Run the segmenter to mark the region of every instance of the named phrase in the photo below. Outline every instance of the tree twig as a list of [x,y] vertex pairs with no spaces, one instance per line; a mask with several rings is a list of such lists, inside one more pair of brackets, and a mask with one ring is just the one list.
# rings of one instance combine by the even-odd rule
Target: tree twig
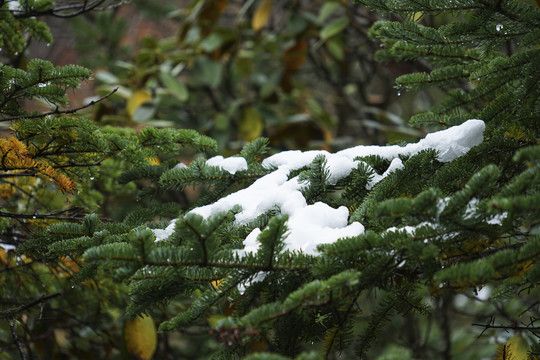
[[68,217],[64,216],[65,217],[56,216],[68,212],[73,209],[68,209],[66,210],[58,211],[45,214],[30,214],[12,213],[8,212],[0,211],[0,217],[14,218],[19,219],[44,219],[65,220],[72,220],[76,218],[72,217]]
[[13,340],[17,346],[19,352],[21,357],[21,359],[25,360],[27,359],[20,340],[16,332],[15,325],[16,327],[16,323],[14,319],[10,319],[9,324],[10,322],[11,331],[13,339]]
[[22,119],[40,118],[51,115],[68,114],[72,114],[89,107],[93,106],[109,97],[117,91],[118,87],[106,95],[94,101],[94,100],[85,105],[75,108],[64,110],[59,110],[57,106],[55,110],[45,113],[30,115],[23,115],[13,116],[5,118],[0,119],[0,122],[4,122]]
[[496,325],[478,324],[474,323],[471,325],[476,326],[483,327],[487,329],[501,329],[522,330],[530,330],[528,331],[540,330],[540,327],[528,326],[523,326],[503,325]]
[[62,295],[62,292],[59,292],[51,294],[42,296],[29,303],[13,308],[8,309],[6,310],[0,311],[0,320],[13,320],[16,315],[21,312],[38,304],[46,301],[55,297]]
[[[125,3],[123,1],[118,4],[112,4],[102,8],[98,8],[107,0],[97,0],[88,7],[88,1],[84,1],[82,5],[66,5],[43,10],[26,11],[20,10],[7,10],[11,12],[15,18],[25,18],[41,16],[48,15],[60,18],[69,18],[73,17],[89,12],[93,10],[99,10],[101,11],[116,7]],[[68,10],[75,10],[71,13],[63,14],[62,12]]]

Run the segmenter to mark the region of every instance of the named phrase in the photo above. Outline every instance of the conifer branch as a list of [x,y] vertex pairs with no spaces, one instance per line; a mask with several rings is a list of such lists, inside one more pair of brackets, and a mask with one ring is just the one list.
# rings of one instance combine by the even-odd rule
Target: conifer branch
[[118,90],[118,86],[106,95],[96,100],[91,100],[88,104],[75,108],[63,110],[59,110],[58,106],[52,111],[45,113],[29,115],[25,115],[13,116],[5,118],[0,119],[0,122],[4,122],[16,120],[25,119],[43,118],[52,115],[72,114],[89,107],[91,107],[113,95]]

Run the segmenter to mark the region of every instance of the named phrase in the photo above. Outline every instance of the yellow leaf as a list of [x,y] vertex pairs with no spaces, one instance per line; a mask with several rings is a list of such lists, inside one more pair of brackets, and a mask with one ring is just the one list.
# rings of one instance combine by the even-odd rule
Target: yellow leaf
[[128,100],[126,106],[126,108],[130,116],[133,116],[138,107],[139,107],[146,102],[151,100],[152,99],[151,94],[147,91],[142,89],[138,89],[140,90],[135,91]]
[[423,17],[423,13],[421,12],[417,12],[412,15],[412,19],[411,20],[416,23],[420,22],[420,21]]
[[527,360],[528,358],[527,354],[529,350],[529,346],[525,339],[520,335],[514,335],[513,337],[508,340],[507,344],[508,344],[512,347],[512,351],[514,355],[515,360]]
[[77,186],[76,182],[71,179],[68,177],[62,174],[61,174],[54,178],[54,180],[60,190],[66,193],[73,193]]
[[264,124],[261,116],[255,107],[249,107],[244,110],[239,126],[239,133],[241,138],[246,141],[250,141],[254,140],[259,137],[262,133],[264,126]]
[[225,279],[218,279],[220,280],[213,281],[211,282],[211,286],[216,290],[218,289],[220,285],[224,280]]
[[255,12],[252,19],[252,28],[257,31],[261,29],[268,21],[271,13],[272,8],[273,0],[262,0]]
[[528,358],[527,353],[529,349],[529,346],[525,340],[519,335],[515,335],[511,338],[504,344],[499,345],[496,356],[494,360],[504,359],[507,360],[527,360]]
[[0,264],[4,265],[8,265],[9,264],[8,260],[8,256],[7,251],[4,250],[4,248],[0,248]]
[[139,316],[132,320],[130,319],[126,320],[124,328],[124,337],[127,351],[135,358],[143,360],[150,360],[155,352],[157,345],[157,333],[152,317],[146,316],[141,317]]
[[3,199],[9,199],[16,191],[15,192],[15,187],[10,184],[0,184],[0,198]]

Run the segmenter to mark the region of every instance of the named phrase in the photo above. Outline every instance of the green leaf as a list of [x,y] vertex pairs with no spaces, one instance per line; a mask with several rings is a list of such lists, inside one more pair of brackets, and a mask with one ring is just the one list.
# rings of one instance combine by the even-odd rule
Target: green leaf
[[326,2],[321,8],[318,15],[318,19],[321,23],[324,21],[341,6],[339,2]]
[[321,32],[320,33],[320,37],[322,40],[326,40],[333,36],[337,35],[339,33],[345,29],[349,23],[349,19],[346,17],[341,17],[331,22],[322,28]]
[[220,47],[223,43],[223,39],[220,35],[216,33],[212,33],[201,42],[201,48],[206,52],[211,52],[215,50]]
[[98,71],[95,76],[97,80],[98,80],[106,84],[112,84],[114,85],[119,83],[120,81],[118,77],[111,73],[106,71]]
[[165,72],[160,72],[160,79],[165,86],[170,92],[173,95],[179,100],[183,102],[187,101],[189,97],[189,93],[187,88],[183,82],[179,78],[175,77],[170,74]]
[[141,123],[145,122],[151,119],[154,115],[156,111],[156,108],[150,103],[145,103],[138,107],[133,114],[132,117],[136,122]]
[[333,38],[326,42],[326,47],[332,56],[338,60],[343,61],[345,56],[344,49],[344,45],[340,38]]
[[249,107],[244,110],[239,125],[239,133],[242,139],[247,141],[251,141],[255,139],[261,135],[264,128],[264,123],[262,118],[257,108],[253,107]]
[[222,63],[218,63],[207,57],[199,57],[195,60],[194,71],[195,78],[197,79],[200,84],[209,86],[213,88],[217,88],[221,83],[224,70]]

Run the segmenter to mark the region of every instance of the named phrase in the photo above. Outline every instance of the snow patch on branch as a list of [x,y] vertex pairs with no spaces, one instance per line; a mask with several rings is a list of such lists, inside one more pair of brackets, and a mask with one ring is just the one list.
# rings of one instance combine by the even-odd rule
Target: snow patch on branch
[[155,241],[159,241],[164,240],[170,237],[173,233],[175,228],[175,224],[177,219],[173,219],[165,229],[153,229],[152,232],[154,233],[155,237]]
[[211,158],[206,161],[206,165],[221,168],[231,174],[234,174],[239,171],[247,170],[248,167],[247,162],[243,157],[231,157],[225,158],[222,156],[216,156]]
[[[339,180],[348,176],[359,163],[358,158],[373,155],[377,155],[392,162],[384,174],[377,174],[367,186],[369,190],[388,175],[404,166],[399,156],[412,156],[423,150],[432,149],[437,150],[439,162],[449,162],[463,155],[473,147],[482,142],[485,125],[482,120],[470,120],[460,125],[430,134],[418,142],[404,146],[358,146],[340,151],[332,154],[326,151],[286,151],[270,156],[261,163],[265,168],[274,170],[256,181],[250,186],[220,199],[212,204],[193,209],[192,212],[200,215],[205,218],[217,213],[230,210],[238,204],[243,210],[236,215],[235,222],[240,225],[248,223],[272,208],[278,207],[282,213],[290,216],[287,222],[288,234],[285,240],[285,248],[315,255],[317,245],[334,242],[340,238],[356,236],[364,232],[364,226],[357,222],[348,225],[349,210],[345,207],[335,209],[320,201],[309,206],[300,190],[309,185],[305,182],[300,183],[298,177],[288,178],[291,171],[308,167],[317,155],[323,155],[326,159],[326,166],[329,173],[329,184],[336,184]],[[207,160],[206,165],[221,167],[232,174],[247,169],[247,164],[242,156],[225,158],[218,156]],[[245,250],[238,250],[238,255],[258,250],[258,236],[261,230],[250,233],[244,242]],[[172,221],[164,233],[154,230],[156,237],[162,238],[175,228]]]

